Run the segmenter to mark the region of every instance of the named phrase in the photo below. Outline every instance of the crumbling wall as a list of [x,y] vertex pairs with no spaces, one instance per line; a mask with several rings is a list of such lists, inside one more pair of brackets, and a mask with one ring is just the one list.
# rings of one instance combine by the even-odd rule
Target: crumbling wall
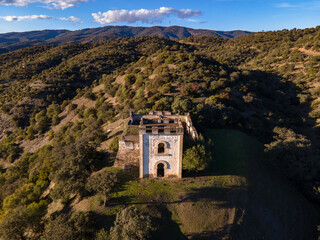
[[195,140],[199,138],[198,134],[194,126],[193,125],[191,118],[189,114],[187,114],[185,118],[186,124],[186,132],[191,136],[193,140]]
[[124,140],[123,138],[119,140],[119,148],[114,165],[114,167],[118,167],[125,168],[132,166],[134,166],[138,167],[139,165],[139,160],[140,152],[139,145],[139,141],[128,140]]

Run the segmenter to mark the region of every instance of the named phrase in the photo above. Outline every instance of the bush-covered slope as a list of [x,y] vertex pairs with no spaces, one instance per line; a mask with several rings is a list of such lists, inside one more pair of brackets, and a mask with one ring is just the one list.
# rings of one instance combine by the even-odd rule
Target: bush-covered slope
[[158,26],[150,27],[140,27],[118,26],[104,26],[106,27],[83,29],[74,31],[64,30],[48,30],[24,32],[16,32],[0,34],[0,53],[16,50],[24,47],[37,46],[44,44],[87,43],[92,43],[112,39],[128,37],[155,36],[171,39],[180,39],[192,36],[218,36],[224,38],[235,38],[250,34],[250,32],[238,30],[234,31],[219,31],[200,29],[194,29],[177,26],[165,27]]
[[[237,239],[243,239],[263,233],[268,240],[276,237],[302,239],[306,236],[315,236],[317,216],[301,193],[312,202],[318,205],[320,176],[318,124],[319,53],[317,49],[319,28],[311,29],[258,33],[232,40],[210,37],[192,37],[178,41],[155,37],[125,38],[94,43],[31,47],[0,55],[0,98],[1,104],[0,131],[0,193],[1,215],[0,232],[5,239],[37,239],[41,238],[50,239],[55,229],[61,229],[58,235],[67,232],[66,239],[90,239],[102,228],[97,237],[102,240],[107,235],[119,236],[124,216],[139,216],[131,221],[133,229],[139,229],[139,224],[149,226],[136,232],[147,237],[162,229],[171,229],[174,239],[188,235],[199,238],[227,235]],[[189,111],[197,128],[204,137],[196,143],[185,143],[185,154],[192,156],[195,144],[209,155],[213,140],[215,147],[213,161],[205,171],[199,171],[207,164],[190,168],[186,167],[185,176],[213,175],[214,176],[172,182],[147,180],[141,183],[112,167],[116,140],[123,131],[123,121],[131,110],[144,114],[150,110],[169,111],[181,114]],[[207,206],[216,222],[212,225],[196,226],[184,211],[195,215],[196,222],[203,222],[202,216]],[[262,142],[267,155],[255,162],[255,158],[262,155],[262,145],[236,132],[209,131],[208,128],[237,129],[248,134]],[[123,205],[135,203],[143,206],[141,210],[130,208],[122,211]],[[189,187],[194,185],[198,189],[188,201],[181,200],[193,191]],[[235,192],[241,192],[240,203],[233,202]],[[217,192],[220,203],[210,205],[216,196]],[[173,208],[170,203],[163,210],[160,204],[173,201]],[[261,224],[254,229],[249,229],[255,221]],[[307,217],[311,222],[293,221]],[[111,231],[107,232],[113,223],[118,212],[117,220]],[[10,230],[9,226],[17,226],[20,231]],[[221,219],[219,214],[228,214],[229,218]],[[179,196],[175,195],[178,189],[185,189]],[[271,193],[276,193],[283,201],[273,197]],[[225,141],[229,141],[232,148],[228,150]],[[94,228],[92,220],[100,221]],[[148,208],[150,202],[157,206]],[[310,229],[304,234],[302,228]],[[227,181],[225,187],[220,181]],[[263,222],[264,213],[268,218]],[[78,209],[87,213],[77,213]],[[224,176],[232,174],[235,178]]]
[[18,126],[24,126],[28,124],[28,115],[35,113],[54,102],[61,103],[63,100],[70,99],[77,95],[76,90],[91,85],[94,80],[98,81],[103,74],[108,74],[119,68],[124,67],[129,63],[133,61],[137,61],[141,56],[151,53],[157,49],[168,45],[168,40],[156,38],[151,38],[146,37],[138,39],[123,39],[119,41],[111,41],[93,45],[84,44],[55,46],[47,46],[27,48],[10,53],[0,55],[0,61],[4,63],[1,65],[0,74],[1,89],[0,94],[1,109],[4,113],[8,113],[13,116]]

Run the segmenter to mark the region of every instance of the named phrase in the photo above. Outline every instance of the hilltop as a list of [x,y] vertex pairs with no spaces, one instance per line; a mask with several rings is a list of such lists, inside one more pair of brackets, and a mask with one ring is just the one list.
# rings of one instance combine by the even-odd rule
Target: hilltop
[[[0,234],[5,239],[53,239],[54,234],[62,234],[59,239],[106,239],[110,235],[114,237],[122,231],[123,217],[130,219],[130,227],[135,233],[156,236],[165,231],[171,239],[243,239],[263,237],[267,239],[316,239],[319,227],[320,179],[319,146],[320,102],[319,65],[320,57],[319,27],[308,29],[298,29],[258,33],[232,39],[210,36],[194,36],[175,40],[154,36],[131,37],[84,43],[34,46],[0,54],[0,108]],[[213,159],[204,170],[184,166],[183,179],[179,180],[138,179],[135,171],[128,173],[113,167],[118,139],[125,130],[124,126],[131,110],[141,115],[151,111],[169,111],[179,114],[190,112],[192,120],[200,134],[200,139],[194,142],[186,142],[184,152],[202,157],[210,153]],[[104,179],[102,187],[97,179]],[[204,153],[196,149],[204,149]]]
[[115,39],[121,37],[158,36],[174,40],[194,36],[216,36],[224,38],[235,38],[250,34],[250,32],[237,30],[235,31],[219,31],[199,29],[193,29],[179,26],[163,27],[159,26],[149,27],[111,26],[104,27],[85,29],[73,31],[67,30],[48,30],[24,32],[16,32],[0,34],[0,53],[25,47],[32,46],[36,46],[44,44],[54,44],[77,43],[92,43],[110,39]]

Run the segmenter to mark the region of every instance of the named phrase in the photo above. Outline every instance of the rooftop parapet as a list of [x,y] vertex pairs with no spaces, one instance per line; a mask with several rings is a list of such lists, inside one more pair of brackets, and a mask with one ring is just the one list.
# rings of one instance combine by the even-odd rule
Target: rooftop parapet
[[158,115],[164,116],[168,116],[172,115],[171,112],[167,111],[151,111],[150,110],[149,115],[157,115],[160,116]]
[[182,134],[186,133],[188,135],[193,139],[198,139],[198,134],[195,128],[192,123],[190,116],[190,114],[180,115],[172,115],[171,112],[163,111],[152,111],[147,115],[137,115],[133,113],[135,112],[130,112],[130,117],[127,125],[139,125],[139,134]]
[[171,124],[150,124],[140,125],[139,128],[139,134],[184,134],[184,129],[182,125],[183,124],[178,124],[175,123]]

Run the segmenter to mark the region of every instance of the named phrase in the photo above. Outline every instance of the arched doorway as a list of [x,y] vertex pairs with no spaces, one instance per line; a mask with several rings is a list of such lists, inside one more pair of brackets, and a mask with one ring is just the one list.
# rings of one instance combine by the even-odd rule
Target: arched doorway
[[163,160],[159,160],[161,161],[157,161],[154,165],[154,172],[153,176],[156,178],[166,178],[168,173],[167,171],[168,167],[169,166],[167,162]]
[[165,176],[164,169],[165,171],[164,167],[165,167],[163,163],[159,163],[157,166],[157,177],[161,178]]

